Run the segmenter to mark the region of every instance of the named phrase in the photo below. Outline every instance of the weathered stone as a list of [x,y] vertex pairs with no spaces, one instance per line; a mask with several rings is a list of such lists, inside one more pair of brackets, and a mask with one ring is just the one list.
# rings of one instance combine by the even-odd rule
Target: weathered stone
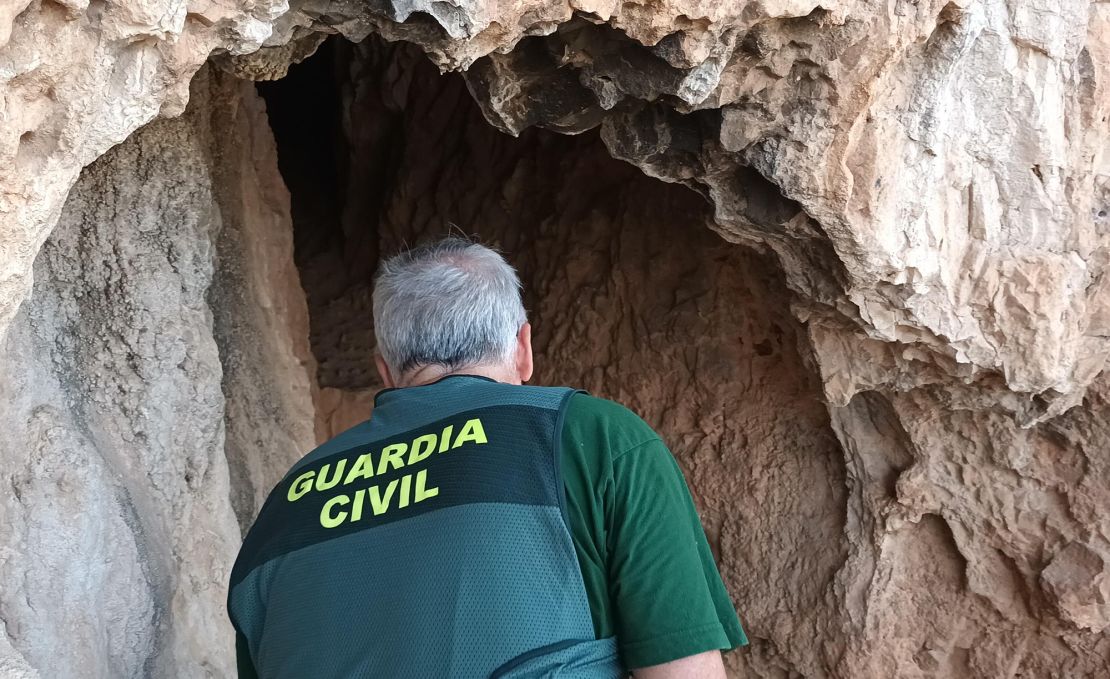
[[304,300],[292,264],[287,195],[277,173],[272,142],[257,95],[240,81],[203,78],[196,83],[196,106],[186,118],[152,124],[88,168],[71,194],[58,226],[37,259],[35,292],[18,314],[0,352],[0,443],[9,493],[0,502],[0,574],[6,584],[0,595],[5,634],[0,644],[0,668],[42,677],[232,676],[232,637],[223,613],[226,580],[241,538],[235,511],[248,522],[280,474],[314,440]]
[[[265,45],[312,44],[311,30],[338,32],[359,40],[371,32],[419,43],[444,68],[466,68],[491,122],[515,132],[534,124],[572,132],[604,123],[612,150],[658,177],[699,186],[715,205],[715,228],[736,240],[763,243],[778,255],[802,318],[821,328],[816,347],[828,399],[842,405],[861,389],[941,385],[956,403],[973,399],[1008,409],[1028,424],[1076,405],[1110,350],[1096,320],[1107,315],[1099,281],[1106,255],[1101,223],[1107,207],[1104,121],[1110,106],[1105,91],[1110,15],[1104,4],[1073,0],[1051,7],[1027,0],[903,4],[894,13],[878,1],[827,6],[801,0],[761,5],[663,0],[646,4],[558,3],[484,5],[407,2],[356,5],[310,0],[287,9],[284,5],[206,6],[116,4],[68,13],[40,0],[15,17],[4,86],[9,107],[20,112],[4,123],[0,184],[5,250],[1,255],[6,319],[25,294],[30,264],[79,168],[155,115],[180,112],[188,78],[211,50],[243,55]],[[733,176],[751,167],[794,207],[793,216],[753,214]],[[709,114],[692,135],[686,123],[653,125],[646,140],[636,111],[645,106]],[[270,77],[309,50],[286,50],[243,69]],[[872,368],[858,379],[842,367],[863,362]],[[646,155],[615,139],[635,139]],[[697,162],[672,162],[677,152]]]
[[1105,560],[1099,553],[1079,543],[1072,542],[1057,554],[1041,575],[1043,586],[1058,608],[1061,615],[1078,627],[1100,632],[1110,625],[1110,578]]

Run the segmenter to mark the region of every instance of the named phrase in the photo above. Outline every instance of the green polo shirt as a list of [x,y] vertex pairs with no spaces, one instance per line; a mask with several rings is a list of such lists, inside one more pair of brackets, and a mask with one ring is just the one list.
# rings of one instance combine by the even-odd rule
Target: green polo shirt
[[[630,669],[658,664],[715,649],[728,650],[748,642],[717,569],[685,480],[674,458],[657,434],[633,412],[616,403],[584,394],[574,394],[566,407],[560,453],[569,527],[582,572],[597,639],[616,635],[623,664]],[[256,677],[243,637],[236,638],[240,679]]]
[[685,480],[672,454],[654,431],[636,415],[620,404],[579,393],[570,398],[565,417],[561,456],[570,528],[582,571],[598,638],[616,635],[624,665],[630,669],[662,663],[714,649],[732,649],[748,642],[715,564]]

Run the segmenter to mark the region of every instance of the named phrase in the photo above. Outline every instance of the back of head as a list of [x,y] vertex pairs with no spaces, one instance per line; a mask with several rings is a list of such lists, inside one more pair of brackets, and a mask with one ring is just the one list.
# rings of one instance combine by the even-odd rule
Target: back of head
[[398,375],[422,366],[435,365],[449,369],[488,364],[499,364],[512,360],[517,333],[526,320],[526,313],[521,300],[519,279],[514,269],[495,250],[455,236],[399,253],[383,262],[376,277],[373,299],[375,332],[379,351],[392,372]]

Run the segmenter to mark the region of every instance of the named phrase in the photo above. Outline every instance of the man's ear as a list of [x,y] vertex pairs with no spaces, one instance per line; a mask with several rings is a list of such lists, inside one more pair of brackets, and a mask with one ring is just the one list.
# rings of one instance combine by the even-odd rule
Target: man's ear
[[521,327],[517,335],[517,344],[515,362],[515,368],[517,376],[521,383],[525,383],[532,377],[534,368],[533,353],[531,339],[531,328],[530,323],[525,322]]
[[390,388],[396,387],[396,383],[391,374],[389,367],[380,354],[375,353],[375,363],[379,374],[385,387]]

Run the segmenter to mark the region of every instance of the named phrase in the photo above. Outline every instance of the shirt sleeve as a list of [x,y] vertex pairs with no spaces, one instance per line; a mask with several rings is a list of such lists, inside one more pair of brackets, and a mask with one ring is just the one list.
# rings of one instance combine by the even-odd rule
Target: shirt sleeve
[[609,583],[618,643],[625,665],[630,669],[658,664],[716,649],[728,650],[748,642],[718,571],[686,482],[672,454],[658,437],[615,454],[606,512]]

